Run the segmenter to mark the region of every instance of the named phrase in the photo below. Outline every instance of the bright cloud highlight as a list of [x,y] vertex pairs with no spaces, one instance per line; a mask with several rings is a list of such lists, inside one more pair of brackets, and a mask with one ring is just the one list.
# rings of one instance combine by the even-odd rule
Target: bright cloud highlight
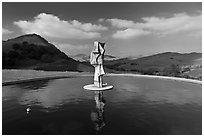
[[148,17],[144,17],[142,18],[143,22],[135,22],[130,20],[116,19],[107,19],[106,21],[111,23],[111,25],[119,29],[124,29],[122,30],[118,30],[113,34],[113,38],[121,38],[126,39],[134,37],[138,37],[144,35],[150,34],[154,34],[162,36],[165,36],[169,34],[172,34],[180,32],[185,32],[193,34],[201,34],[202,28],[202,16],[201,14],[192,16],[185,13],[178,13],[180,14],[175,14],[171,17],[167,18],[161,17],[154,17],[156,16]]
[[42,13],[37,16],[33,18],[35,19],[31,21],[27,21],[23,20],[15,21],[14,24],[21,28],[23,33],[36,33],[40,35],[45,36],[56,38],[60,38],[77,39],[88,39],[97,38],[101,37],[101,34],[97,31],[107,30],[107,28],[105,26],[92,24],[90,23],[82,23],[76,20],[70,21],[61,20],[61,19],[56,16],[51,14]]

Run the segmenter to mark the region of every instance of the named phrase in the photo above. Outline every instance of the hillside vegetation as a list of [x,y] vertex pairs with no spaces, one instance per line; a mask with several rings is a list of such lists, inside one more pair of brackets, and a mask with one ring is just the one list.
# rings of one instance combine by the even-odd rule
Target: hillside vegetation
[[2,57],[3,69],[13,68],[18,69],[31,69],[40,70],[59,71],[93,71],[93,67],[89,65],[86,65],[69,57],[58,49],[52,44],[51,44],[43,38],[41,36],[34,34],[29,34],[27,35],[21,36],[7,41],[3,41],[2,46]]
[[[162,53],[154,55],[131,60],[127,58],[111,61],[107,61],[105,62],[105,66],[110,69],[115,69],[113,70],[128,72],[144,74],[155,75],[174,76],[179,77],[183,77],[190,78],[190,76],[188,76],[186,72],[190,72],[192,70],[200,69],[202,66],[201,61],[199,65],[198,61],[202,59],[202,54],[200,53],[190,53],[182,54],[174,52],[165,52],[167,53]],[[201,74],[199,74],[194,77],[197,79],[201,79]],[[197,64],[194,63],[196,62]]]

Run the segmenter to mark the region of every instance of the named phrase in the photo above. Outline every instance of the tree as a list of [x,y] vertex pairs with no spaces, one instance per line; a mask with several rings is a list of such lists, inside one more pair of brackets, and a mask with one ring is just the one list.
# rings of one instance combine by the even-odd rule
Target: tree
[[19,50],[20,49],[20,45],[17,43],[16,43],[12,45],[12,48],[15,50]]
[[23,41],[22,45],[23,43],[23,46],[27,46],[28,44],[28,42],[27,41]]
[[145,74],[152,75],[158,72],[158,69],[156,68],[151,67],[146,70],[148,71],[144,71],[147,73]]
[[2,68],[6,68],[7,64],[7,53],[3,52],[2,55]]
[[19,53],[15,51],[9,51],[8,56],[10,57],[8,58],[15,59],[19,58]]
[[48,63],[53,62],[52,56],[48,54],[44,54],[43,56],[42,54],[41,61],[44,62]]

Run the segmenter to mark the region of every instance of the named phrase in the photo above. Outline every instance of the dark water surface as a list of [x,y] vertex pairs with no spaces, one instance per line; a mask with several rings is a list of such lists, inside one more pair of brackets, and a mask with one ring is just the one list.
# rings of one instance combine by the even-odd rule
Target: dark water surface
[[[114,86],[115,87],[111,90],[100,92],[87,91],[83,89],[83,85],[91,84],[93,77],[80,77],[64,79],[60,79],[47,81],[46,80],[3,87],[2,90],[2,121],[2,130],[3,134],[88,134],[104,134],[108,135],[115,134],[115,135],[130,134],[202,134],[202,86],[198,84],[166,80],[147,78],[112,76],[114,77],[105,77],[104,81]],[[25,108],[30,108],[31,110],[28,114]]]

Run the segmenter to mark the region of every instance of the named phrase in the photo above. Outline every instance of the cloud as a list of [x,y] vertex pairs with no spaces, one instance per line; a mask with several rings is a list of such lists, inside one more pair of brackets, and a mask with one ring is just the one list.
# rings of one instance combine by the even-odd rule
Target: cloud
[[[191,15],[193,16],[188,15],[185,13],[178,13],[180,14],[175,14],[171,17],[167,18],[161,17],[154,17],[156,16],[148,17],[143,17],[142,20],[144,22],[136,22],[129,20],[115,19],[117,18],[111,19],[107,19],[106,21],[111,23],[112,25],[113,26],[120,29],[124,29],[126,30],[121,30],[115,31],[117,32],[113,34],[113,38],[122,38],[122,36],[126,36],[126,38],[131,38],[135,36],[136,37],[146,34],[155,34],[161,36],[165,36],[169,34],[174,34],[180,32],[193,33],[198,34],[198,32],[202,30],[202,16],[200,12],[199,15]],[[130,34],[127,34],[127,32],[130,32]]]
[[136,25],[135,24],[134,22],[130,20],[127,20],[114,18],[112,19],[107,19],[106,21],[111,23],[112,25],[113,26],[119,28],[132,28]]
[[98,19],[99,22],[102,22],[106,20],[103,18]]
[[56,16],[51,14],[42,13],[33,18],[35,19],[34,20],[28,21],[23,20],[15,21],[14,24],[21,28],[23,33],[35,33],[45,36],[56,38],[60,38],[79,39],[88,39],[97,38],[101,37],[101,34],[97,31],[106,30],[108,29],[105,26],[92,24],[90,23],[82,23],[76,20],[69,21],[63,20],[62,20]]
[[14,32],[7,29],[3,28],[2,27],[2,32],[3,36],[5,34],[12,34]]
[[133,29],[129,28],[121,31],[117,31],[117,32],[113,34],[113,38],[126,39],[130,38],[135,37],[146,35],[148,35],[150,32],[138,29]]
[[170,34],[182,31],[198,31],[202,29],[202,17],[201,15],[195,16],[190,16],[186,14],[182,13],[180,14],[174,14],[174,16],[170,18],[166,18],[150,17],[146,17],[142,19],[147,23],[140,24],[140,26],[154,32],[164,34],[162,35]]
[[71,21],[72,25],[76,28],[78,28],[84,31],[96,31],[103,30],[107,30],[107,28],[101,25],[97,25],[93,24],[93,25],[90,23],[86,23],[82,24],[82,23],[76,20],[72,20],[74,21]]

